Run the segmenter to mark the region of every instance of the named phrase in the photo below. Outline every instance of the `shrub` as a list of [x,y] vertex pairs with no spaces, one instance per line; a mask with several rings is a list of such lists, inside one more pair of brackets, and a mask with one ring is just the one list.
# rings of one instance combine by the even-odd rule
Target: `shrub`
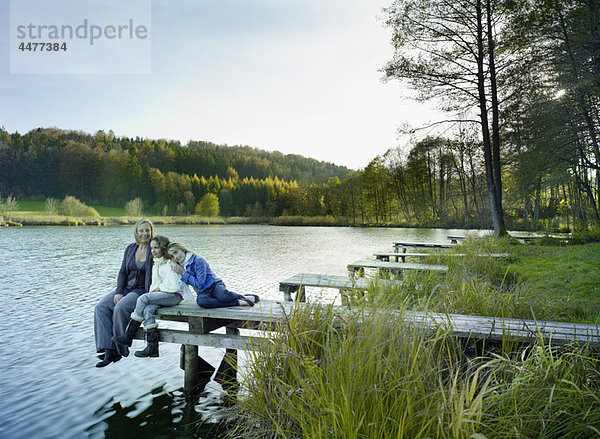
[[45,209],[48,213],[52,214],[56,214],[58,212],[59,206],[59,202],[57,199],[51,198],[47,198],[45,202]]
[[218,215],[220,210],[218,196],[212,193],[207,193],[195,207],[195,214],[208,217],[214,217]]
[[8,195],[5,202],[0,201],[0,212],[5,215],[9,212],[13,212],[18,210],[18,204],[16,200],[12,195]]
[[125,211],[126,209],[128,215],[131,216],[141,216],[143,212],[143,204],[142,200],[138,197],[128,201],[125,205]]
[[90,218],[91,217],[96,218],[100,217],[100,215],[98,211],[94,208],[89,206],[86,206],[85,214],[82,216]]
[[100,216],[96,209],[88,206],[76,198],[72,196],[66,196],[64,200],[61,201],[58,211],[61,215],[69,216],[84,217],[98,217]]

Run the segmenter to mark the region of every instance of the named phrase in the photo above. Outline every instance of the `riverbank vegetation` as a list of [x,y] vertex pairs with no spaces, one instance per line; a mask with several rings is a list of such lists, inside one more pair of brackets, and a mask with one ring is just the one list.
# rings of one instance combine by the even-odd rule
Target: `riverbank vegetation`
[[[281,335],[251,351],[248,362],[239,372],[244,376],[240,402],[231,410],[236,424],[229,437],[262,438],[376,438],[399,437],[422,438],[583,438],[600,436],[600,362],[598,352],[577,344],[558,346],[541,339],[531,345],[521,345],[506,337],[501,343],[484,345],[458,342],[444,327],[427,333],[406,322],[403,317],[403,310],[414,310],[600,324],[600,244],[554,246],[517,244],[511,239],[469,239],[459,250],[466,257],[432,256],[428,261],[449,264],[447,275],[405,274],[403,288],[383,293],[370,292],[350,297],[350,316],[329,305],[315,304],[294,313],[294,318],[283,324]],[[479,256],[485,253],[511,253],[502,259]]]
[[402,317],[380,308],[369,308],[368,318],[360,306],[351,317],[339,315],[330,307],[313,307],[300,312],[282,328],[281,336],[251,352],[246,370],[241,400],[232,413],[237,419],[237,427],[231,431],[230,437],[259,438],[403,438],[572,438],[597,437],[600,433],[600,361],[597,354],[582,346],[553,346],[540,340],[532,346],[520,347],[512,343],[484,352],[468,352],[449,332],[426,333],[406,323]]
[[[576,244],[584,240],[576,235],[573,239],[573,245],[567,245],[569,240],[563,240],[561,246],[545,245],[543,241],[533,244],[520,244],[510,239],[481,238],[468,240],[452,252],[466,254],[462,258],[433,253],[425,262],[446,265],[450,268],[446,274],[435,273],[409,272],[404,273],[402,288],[392,294],[384,294],[367,300],[384,301],[388,307],[407,307],[424,311],[515,318],[600,324],[600,243],[597,236],[593,238],[595,242]],[[481,255],[502,253],[509,256],[501,258],[486,257]]]
[[[173,217],[172,223],[182,222],[174,217],[210,216],[258,218],[270,218],[270,222],[289,225],[361,225],[423,227],[490,228],[491,224],[482,158],[475,139],[428,138],[415,144],[393,149],[374,159],[363,170],[352,172],[331,168],[328,180],[320,183],[318,178],[288,179],[279,176],[276,166],[267,167],[256,176],[241,176],[233,160],[222,162],[217,174],[209,175],[201,159],[187,160],[190,154],[209,154],[226,149],[208,145],[183,146],[163,141],[120,139],[99,133],[94,136],[58,130],[36,130],[25,135],[0,133],[0,165],[9,171],[0,175],[0,189],[3,203],[11,197],[21,203],[37,200],[50,205],[38,210],[51,215],[58,202],[69,195],[94,208],[103,217],[116,215],[98,210],[97,206],[109,206],[127,216],[126,206],[146,216]],[[579,183],[579,177],[566,167],[562,177],[556,174],[558,168],[553,167],[548,175],[538,174],[535,187],[518,182],[519,176],[511,171],[505,173],[506,188],[505,207],[507,228],[515,230],[579,230],[597,223],[594,207],[597,202],[596,178],[587,181],[593,186],[591,192]],[[299,177],[301,173],[289,171],[288,178]],[[155,155],[172,160],[159,161]],[[195,163],[197,167],[189,170],[189,163]],[[190,173],[175,171],[188,168]]]

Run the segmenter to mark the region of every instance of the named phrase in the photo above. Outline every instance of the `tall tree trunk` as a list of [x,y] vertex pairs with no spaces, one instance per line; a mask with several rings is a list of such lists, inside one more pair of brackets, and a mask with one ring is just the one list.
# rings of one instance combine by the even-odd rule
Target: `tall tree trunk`
[[491,0],[486,0],[487,30],[489,69],[491,92],[492,124],[492,164],[494,175],[494,189],[495,195],[494,200],[496,207],[497,222],[499,223],[498,230],[495,229],[497,236],[503,236],[507,235],[504,221],[502,201],[502,187],[501,170],[500,147],[499,111],[499,107],[495,63],[495,45],[493,36]]
[[480,115],[482,131],[484,156],[484,162],[486,173],[486,179],[488,195],[490,203],[490,209],[495,235],[499,237],[506,234],[502,217],[502,211],[498,211],[498,204],[496,200],[497,192],[494,177],[491,138],[490,134],[485,85],[484,58],[483,12],[481,0],[476,0],[477,29],[477,46],[478,50],[477,59],[478,71],[477,75]]

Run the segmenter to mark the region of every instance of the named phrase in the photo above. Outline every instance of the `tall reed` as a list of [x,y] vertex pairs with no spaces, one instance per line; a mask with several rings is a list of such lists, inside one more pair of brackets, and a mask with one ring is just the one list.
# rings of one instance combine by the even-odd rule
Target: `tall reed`
[[600,361],[583,347],[564,347],[558,350],[541,342],[528,350],[491,354],[485,357],[468,357],[452,335],[441,330],[430,334],[407,323],[400,313],[378,308],[357,307],[343,313],[333,306],[311,305],[296,310],[292,318],[280,328],[279,336],[250,351],[248,365],[243,370],[243,391],[233,411],[236,421],[230,437],[262,438],[527,438],[592,437],[599,434],[600,416]]

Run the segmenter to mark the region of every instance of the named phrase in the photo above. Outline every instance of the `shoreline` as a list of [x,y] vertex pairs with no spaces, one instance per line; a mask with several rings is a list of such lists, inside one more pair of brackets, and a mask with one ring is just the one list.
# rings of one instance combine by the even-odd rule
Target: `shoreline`
[[[143,216],[137,217],[123,216],[90,218],[76,217],[68,217],[57,215],[13,214],[7,219],[0,217],[0,227],[91,227],[128,226],[132,225],[141,218],[148,218],[156,225],[261,225],[312,227],[345,227],[368,228],[386,228],[447,229],[470,230],[492,230],[491,226],[482,228],[481,225],[429,224],[416,225],[412,224],[386,223],[353,223],[326,216],[311,217],[301,216],[269,217],[211,217],[189,216]],[[534,232],[569,233],[569,230],[557,230],[511,227],[511,231]]]

